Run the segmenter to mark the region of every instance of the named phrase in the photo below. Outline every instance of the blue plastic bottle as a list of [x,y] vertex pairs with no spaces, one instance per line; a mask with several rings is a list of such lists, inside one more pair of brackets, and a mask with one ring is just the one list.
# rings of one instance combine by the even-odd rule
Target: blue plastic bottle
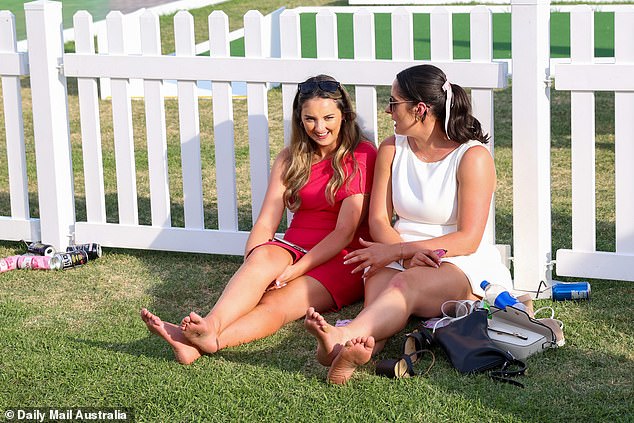
[[507,291],[503,286],[496,284],[492,284],[484,279],[480,285],[485,292],[484,300],[490,304],[498,308],[503,309],[508,306],[516,308],[525,312],[526,308],[525,305]]

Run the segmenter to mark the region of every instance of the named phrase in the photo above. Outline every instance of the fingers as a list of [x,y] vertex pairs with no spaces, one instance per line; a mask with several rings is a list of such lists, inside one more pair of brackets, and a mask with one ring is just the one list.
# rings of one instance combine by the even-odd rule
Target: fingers
[[368,247],[374,244],[374,242],[367,241],[360,237],[359,240],[360,244],[364,246],[364,247]]
[[440,264],[440,259],[437,255],[430,251],[429,253],[427,252],[419,251],[412,257],[411,264],[413,266],[428,266],[438,268]]

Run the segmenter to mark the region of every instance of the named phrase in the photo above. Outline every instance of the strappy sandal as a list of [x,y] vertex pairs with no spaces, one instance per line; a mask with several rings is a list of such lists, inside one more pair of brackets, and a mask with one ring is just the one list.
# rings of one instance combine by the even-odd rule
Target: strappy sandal
[[[435,356],[431,350],[418,350],[411,354],[404,354],[398,359],[384,359],[377,362],[375,370],[376,375],[392,378],[408,378],[414,376],[426,375],[435,363]],[[430,352],[432,359],[431,363],[425,371],[426,372],[417,373],[414,369],[412,358],[414,356],[420,358],[424,352]]]
[[422,352],[432,345],[432,340],[431,335],[427,329],[423,327],[420,327],[410,333],[406,333],[402,346],[402,351],[403,355],[410,356],[412,363],[416,363],[421,356]]

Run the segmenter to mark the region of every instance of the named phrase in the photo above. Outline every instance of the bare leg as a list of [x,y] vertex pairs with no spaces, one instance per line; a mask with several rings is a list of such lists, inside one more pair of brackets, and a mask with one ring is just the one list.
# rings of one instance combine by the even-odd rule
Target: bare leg
[[202,355],[200,351],[190,343],[183,335],[179,327],[169,322],[164,322],[157,316],[149,312],[146,308],[141,309],[141,317],[150,331],[151,332],[163,338],[173,349],[176,360],[182,364],[191,364]]
[[375,344],[374,338],[370,336],[368,337],[362,337],[354,338],[346,342],[333,362],[328,374],[328,381],[335,384],[344,384],[349,380],[358,366],[365,364],[370,360]]
[[[336,338],[332,336],[334,327],[327,323],[325,319],[311,306],[306,312],[304,323],[305,329],[317,339],[317,349],[316,356],[319,363],[325,366],[330,366],[335,358],[341,350],[344,335],[342,334]],[[337,330],[338,333],[342,332]]]
[[220,333],[236,321],[254,310],[262,298],[266,288],[291,262],[291,256],[283,249],[276,246],[263,246],[255,249],[240,268],[229,281],[222,294],[209,314],[203,318],[197,314],[192,312],[181,321],[181,330],[190,343],[206,353],[214,353],[220,348],[218,338]]
[[266,293],[258,305],[251,311],[236,321],[220,333],[217,339],[219,349],[239,345],[271,335],[276,332],[283,326],[288,323],[301,318],[308,307],[313,306],[321,310],[327,310],[336,306],[330,294],[324,286],[316,280],[307,276],[303,276],[292,281],[287,286]]
[[[336,327],[329,324],[326,321],[314,308],[309,308],[306,312],[306,316],[304,321],[304,325],[308,332],[312,334],[317,340],[317,347],[316,356],[319,363],[325,366],[330,366],[346,341],[354,337],[362,336],[366,336],[370,333],[360,333],[348,331],[348,326],[340,327]],[[386,289],[390,280],[398,271],[391,269],[383,269],[370,281],[366,281],[364,306],[369,307],[372,302]],[[376,353],[382,349],[387,338],[383,338],[378,342],[373,342]]]
[[218,351],[217,326],[214,317],[208,314],[208,318],[204,318],[194,312],[190,312],[190,314],[183,319],[180,326],[183,336],[191,343],[204,352],[210,354]]
[[[335,346],[342,345],[349,339],[369,336],[384,341],[405,327],[411,314],[428,317],[439,315],[442,303],[448,300],[455,300],[476,298],[471,292],[470,284],[463,273],[456,267],[448,263],[441,265],[439,269],[428,267],[417,267],[393,274],[387,285],[375,286],[372,280],[366,282],[366,289],[377,289],[374,299],[363,309],[351,323],[343,327],[335,327],[323,322],[321,317],[312,312],[306,324],[307,328],[318,340],[318,360],[323,364],[328,365],[328,359],[334,355]],[[374,350],[377,351],[376,343],[373,343]],[[382,274],[378,274],[371,279],[377,278]]]

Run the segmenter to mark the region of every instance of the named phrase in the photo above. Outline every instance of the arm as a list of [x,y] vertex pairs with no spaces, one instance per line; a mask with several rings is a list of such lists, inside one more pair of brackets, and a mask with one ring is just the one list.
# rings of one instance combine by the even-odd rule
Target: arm
[[257,220],[252,229],[245,247],[245,255],[255,247],[271,239],[274,235],[281,221],[285,207],[283,200],[283,195],[285,188],[282,182],[282,177],[286,158],[289,153],[285,147],[276,158],[273,164],[269,181],[262,208]]
[[401,238],[397,231],[392,227],[393,208],[391,183],[392,185],[391,168],[395,153],[395,138],[392,136],[382,142],[379,148],[376,163],[368,219],[371,235],[374,241],[388,244],[392,244],[401,242]]
[[[295,264],[290,266],[276,280],[281,283],[289,281],[304,274],[310,270],[331,259],[352,242],[360,224],[366,218],[369,202],[369,195],[376,156],[376,151],[373,146],[369,147],[360,145],[355,153],[358,166],[358,173],[354,174],[350,183],[345,183],[338,193],[343,197],[334,230],[326,236]],[[352,166],[347,171],[352,172]]]
[[431,250],[443,248],[449,251],[446,256],[457,256],[471,254],[476,251],[481,241],[486,226],[490,205],[496,182],[495,169],[493,159],[485,147],[472,147],[465,152],[458,169],[458,206],[457,231],[431,240],[413,242],[404,244],[404,256],[408,258],[413,257],[418,250]]
[[333,257],[350,244],[359,225],[367,211],[368,196],[361,194],[355,194],[344,199],[339,213],[335,229],[324,238],[304,256],[294,264],[289,266],[277,279],[278,282],[283,283],[288,282],[304,274],[310,270],[327,261]]
[[391,136],[383,141],[379,148],[376,163],[368,218],[371,236],[375,242],[360,241],[365,248],[354,251],[345,256],[346,263],[360,263],[352,272],[359,272],[365,268],[370,267],[366,276],[370,276],[377,270],[393,261],[397,261],[402,258],[401,250],[404,246],[400,235],[392,226],[393,209],[392,196],[392,175],[391,168],[395,153],[395,137]]

